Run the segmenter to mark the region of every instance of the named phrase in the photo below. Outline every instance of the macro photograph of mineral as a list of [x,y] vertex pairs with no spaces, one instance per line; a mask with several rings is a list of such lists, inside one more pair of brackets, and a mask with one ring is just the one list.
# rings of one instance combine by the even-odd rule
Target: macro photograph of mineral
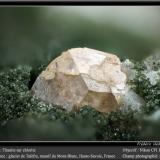
[[160,6],[54,6],[38,7],[0,7],[0,111],[0,141],[107,141],[125,141],[160,140],[160,51]]

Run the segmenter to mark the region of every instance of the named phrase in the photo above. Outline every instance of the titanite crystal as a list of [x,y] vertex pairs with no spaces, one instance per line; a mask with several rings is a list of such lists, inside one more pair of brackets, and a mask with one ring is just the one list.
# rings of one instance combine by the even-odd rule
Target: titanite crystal
[[77,109],[83,106],[88,105],[93,107],[97,110],[101,112],[108,112],[116,109],[119,105],[121,96],[125,93],[126,78],[126,74],[121,71],[121,63],[118,57],[115,55],[87,48],[73,48],[63,53],[49,64],[45,71],[41,73],[35,82],[32,88],[32,91],[35,96],[47,102],[62,106],[69,111],[73,109]]

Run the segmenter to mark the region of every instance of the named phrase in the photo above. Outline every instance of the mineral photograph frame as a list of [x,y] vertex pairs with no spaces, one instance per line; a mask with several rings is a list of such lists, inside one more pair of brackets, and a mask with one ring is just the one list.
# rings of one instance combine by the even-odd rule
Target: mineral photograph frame
[[160,97],[160,6],[90,6],[56,6],[52,6],[0,6],[0,54],[2,58],[0,60],[0,141],[64,141],[92,142],[135,141],[160,141]]

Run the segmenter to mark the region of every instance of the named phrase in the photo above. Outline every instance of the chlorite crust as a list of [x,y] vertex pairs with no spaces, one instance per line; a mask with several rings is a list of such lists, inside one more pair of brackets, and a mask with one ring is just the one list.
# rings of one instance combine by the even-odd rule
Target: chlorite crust
[[120,100],[125,91],[126,81],[126,75],[121,70],[121,63],[118,57],[115,55],[88,48],[74,48],[64,52],[58,57],[51,62],[46,69],[39,76],[36,80],[32,88],[32,93],[37,97],[47,102],[62,106],[67,110],[70,111],[74,109],[78,109],[83,106],[88,105],[93,107],[97,110],[101,112],[109,112],[119,107]]

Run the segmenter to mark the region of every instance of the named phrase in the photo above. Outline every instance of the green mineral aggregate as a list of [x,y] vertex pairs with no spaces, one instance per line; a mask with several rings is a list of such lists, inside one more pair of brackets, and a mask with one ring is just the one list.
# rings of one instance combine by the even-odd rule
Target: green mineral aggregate
[[[34,76],[39,74],[44,67],[41,67],[36,70],[29,66],[20,66],[16,68],[9,69],[0,73],[0,122],[1,123],[0,130],[0,140],[69,140],[90,141],[97,140],[104,141],[127,140],[148,140],[150,136],[157,140],[160,139],[156,132],[157,126],[159,126],[158,121],[160,117],[159,110],[160,110],[160,81],[153,85],[151,83],[149,78],[145,75],[147,68],[143,62],[134,62],[134,68],[136,71],[136,75],[134,79],[128,82],[134,91],[144,99],[145,103],[139,110],[132,109],[132,107],[128,106],[127,110],[119,109],[113,112],[107,113],[101,113],[97,111],[89,106],[85,106],[79,110],[69,112],[59,106],[48,104],[32,96],[30,89],[34,82]],[[155,67],[155,71],[159,70],[159,66]],[[147,132],[149,127],[152,132]],[[159,117],[155,120],[155,115]]]

